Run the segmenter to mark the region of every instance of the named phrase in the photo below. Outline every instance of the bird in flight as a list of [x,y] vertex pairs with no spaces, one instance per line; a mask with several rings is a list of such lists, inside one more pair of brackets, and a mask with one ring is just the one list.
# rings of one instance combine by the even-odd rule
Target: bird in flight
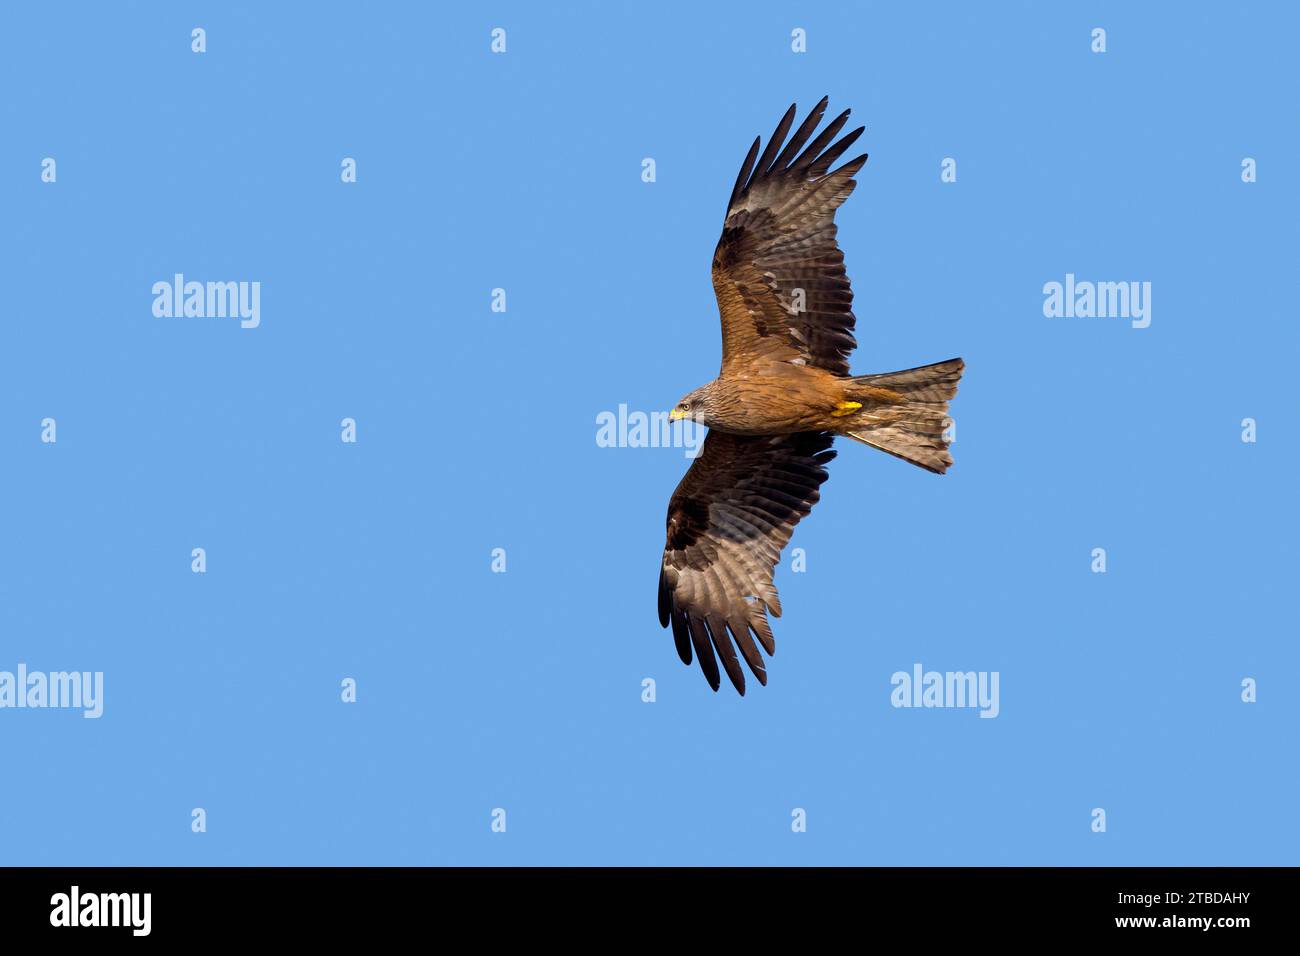
[[835,436],[844,436],[941,475],[952,463],[945,434],[949,406],[965,364],[960,358],[897,372],[852,376],[847,359],[855,345],[851,287],[836,238],[835,211],[851,195],[867,154],[830,168],[864,131],[862,126],[836,140],[850,115],[847,109],[809,142],[829,102],[824,97],[786,143],[797,110],[790,106],[759,157],[760,136],[750,148],[734,185],[711,268],[722,325],[722,363],[717,378],[680,399],[669,418],[693,420],[709,427],[703,447],[671,497],[658,591],[660,625],[671,628],[679,657],[689,666],[693,653],[714,692],[720,685],[719,663],[742,696],[746,683],[736,650],[760,684],[768,682],[759,644],[772,656],[775,642],[767,614],[782,614],[772,572],[794,528],[818,500]]

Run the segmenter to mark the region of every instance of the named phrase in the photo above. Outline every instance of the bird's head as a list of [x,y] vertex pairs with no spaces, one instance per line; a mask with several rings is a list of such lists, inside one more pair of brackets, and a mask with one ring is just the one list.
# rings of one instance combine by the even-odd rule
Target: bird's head
[[707,385],[696,389],[685,396],[676,404],[669,414],[670,421],[687,420],[692,420],[701,424],[709,425],[713,409],[712,395],[709,386]]

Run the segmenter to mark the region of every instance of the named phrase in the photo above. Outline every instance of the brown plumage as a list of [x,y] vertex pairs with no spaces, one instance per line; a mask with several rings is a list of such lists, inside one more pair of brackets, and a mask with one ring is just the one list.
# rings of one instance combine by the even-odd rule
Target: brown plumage
[[863,132],[862,126],[835,141],[850,115],[847,109],[809,142],[826,111],[824,97],[786,143],[797,110],[792,104],[759,157],[760,138],[753,143],[736,180],[713,261],[713,280],[724,336],[719,377],[684,397],[670,415],[697,420],[710,428],[703,449],[671,497],[658,595],[660,623],[672,629],[679,656],[688,665],[695,656],[714,691],[721,685],[718,660],[741,695],[746,687],[736,650],[762,685],[767,673],[758,644],[771,656],[775,645],[767,614],[782,614],[772,572],[794,528],[818,500],[834,436],[842,435],[939,474],[952,463],[945,438],[948,408],[964,366],[961,358],[899,372],[851,376],[847,357],[855,347],[851,288],[836,239],[835,210],[849,197],[866,154],[830,169]]

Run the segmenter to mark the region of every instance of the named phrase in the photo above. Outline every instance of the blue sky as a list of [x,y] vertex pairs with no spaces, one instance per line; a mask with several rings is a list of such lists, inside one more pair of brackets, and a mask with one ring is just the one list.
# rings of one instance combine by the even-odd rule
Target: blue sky
[[[1295,499],[1296,12],[1281,5],[1137,10],[1123,4],[884,5],[491,5],[463,12],[441,4],[312,9],[159,3],[107,6],[48,4],[7,10],[0,35],[1,203],[8,311],[0,333],[0,432],[7,517],[0,541],[0,669],[104,672],[104,713],[0,708],[2,864],[1274,864],[1297,862]],[[596,416],[619,407],[660,411],[716,373],[720,340],[708,266],[731,185],[748,145],[796,100],[804,111],[825,93],[867,127],[859,144],[872,155],[837,223],[856,298],[859,374],[964,356],[953,471],[941,478],[843,441],[817,509],[795,532],[808,570],[777,569],[783,605],[768,687],[715,694],[677,659],[654,605],[666,503],[687,462],[680,448],[599,448]],[[891,707],[891,674],[923,668],[1000,674],[1000,713]],[[154,316],[152,286],[178,273],[197,280],[260,282],[260,323]],[[1151,321],[1045,317],[1043,286],[1066,278],[1151,283]],[[340,182],[343,158],[356,159],[357,182]],[[940,182],[943,159],[957,160],[957,182]],[[192,28],[206,29],[206,53],[191,52]]]

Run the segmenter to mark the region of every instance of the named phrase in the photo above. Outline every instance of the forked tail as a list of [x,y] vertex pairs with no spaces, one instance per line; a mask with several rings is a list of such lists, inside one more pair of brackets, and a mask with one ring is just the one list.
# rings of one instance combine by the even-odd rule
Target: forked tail
[[865,407],[844,422],[841,434],[936,473],[943,474],[952,463],[945,434],[951,424],[947,404],[955,395],[965,364],[960,357],[943,362],[901,371],[855,377],[848,392],[850,397],[863,401]]

